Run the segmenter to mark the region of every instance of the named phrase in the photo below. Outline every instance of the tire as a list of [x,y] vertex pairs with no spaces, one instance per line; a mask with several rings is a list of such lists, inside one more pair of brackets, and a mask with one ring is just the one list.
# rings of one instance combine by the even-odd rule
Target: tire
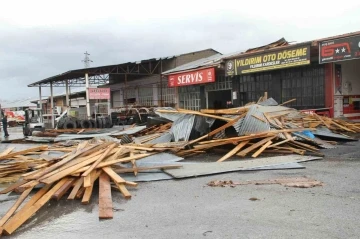
[[97,120],[97,128],[103,128],[103,123],[101,118],[97,118],[96,122]]
[[105,118],[101,118],[102,122],[102,128],[106,128],[106,119]]
[[91,122],[88,120],[83,120],[80,122],[81,128],[86,129],[93,127],[92,126]]
[[106,124],[106,128],[112,128],[112,126],[111,121],[109,117],[107,117],[105,118]]
[[97,125],[95,120],[91,119],[90,121],[92,126],[91,128],[97,128]]
[[64,125],[67,119],[67,117],[64,117],[60,119],[57,126],[58,129],[63,129],[64,127]]
[[77,127],[76,122],[70,119],[69,119],[65,121],[64,125],[64,129],[76,129]]

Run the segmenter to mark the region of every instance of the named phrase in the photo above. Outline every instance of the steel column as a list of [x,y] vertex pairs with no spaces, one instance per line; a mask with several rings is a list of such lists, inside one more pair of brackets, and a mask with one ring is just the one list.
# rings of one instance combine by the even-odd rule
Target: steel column
[[67,79],[65,83],[66,91],[66,101],[65,105],[68,109],[69,105],[69,86],[68,81]]
[[39,86],[39,107],[41,110],[42,112],[42,93],[41,86]]
[[91,118],[90,107],[89,92],[89,80],[88,73],[85,73],[86,90],[86,102],[87,114],[87,118],[89,119]]
[[50,86],[51,100],[51,118],[52,128],[55,128],[55,124],[54,113],[54,107],[53,92],[53,82],[50,82]]

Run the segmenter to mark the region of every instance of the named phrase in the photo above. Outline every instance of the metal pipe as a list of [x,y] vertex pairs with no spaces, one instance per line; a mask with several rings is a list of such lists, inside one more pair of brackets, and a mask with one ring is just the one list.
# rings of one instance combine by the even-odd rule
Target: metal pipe
[[39,86],[39,107],[41,110],[42,112],[42,93],[41,86]]
[[86,102],[87,114],[87,118],[89,119],[91,118],[90,107],[89,92],[89,82],[88,73],[85,73],[86,90]]
[[162,87],[163,89],[162,78],[162,59],[160,59],[160,107],[163,107],[163,94]]
[[51,98],[51,118],[52,128],[55,128],[55,124],[54,113],[54,107],[53,92],[53,82],[50,82],[50,86]]

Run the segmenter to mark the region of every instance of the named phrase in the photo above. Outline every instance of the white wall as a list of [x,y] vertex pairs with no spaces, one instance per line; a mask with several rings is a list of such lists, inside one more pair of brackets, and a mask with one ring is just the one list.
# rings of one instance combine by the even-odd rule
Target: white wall
[[335,64],[341,64],[342,72],[342,91],[343,95],[360,95],[360,59],[356,59],[358,60],[351,60],[338,63]]

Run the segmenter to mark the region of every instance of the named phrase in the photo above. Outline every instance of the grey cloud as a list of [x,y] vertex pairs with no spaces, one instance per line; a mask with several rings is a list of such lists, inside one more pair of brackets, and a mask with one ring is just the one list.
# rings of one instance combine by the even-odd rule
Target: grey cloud
[[[179,54],[209,48],[213,48],[223,53],[239,51],[265,44],[283,37],[290,41],[301,41],[358,30],[360,20],[353,16],[344,17],[351,24],[339,24],[337,19],[328,18],[326,23],[319,22],[311,24],[311,18],[307,27],[302,28],[286,19],[282,22],[275,24],[266,20],[245,18],[232,13],[222,12],[216,15],[194,17],[169,21],[162,19],[151,19],[140,24],[119,22],[114,18],[107,18],[88,25],[76,24],[69,26],[21,28],[0,23],[0,56],[1,88],[0,99],[16,99],[20,96],[29,97],[36,97],[38,93],[37,89],[27,88],[27,84],[73,69],[82,68],[83,53],[87,51],[91,54],[92,64],[94,66],[119,63],[156,57],[160,57]],[[56,92],[62,92],[64,89],[56,89]],[[46,90],[44,94],[49,94]],[[17,94],[12,93],[16,90]]]

